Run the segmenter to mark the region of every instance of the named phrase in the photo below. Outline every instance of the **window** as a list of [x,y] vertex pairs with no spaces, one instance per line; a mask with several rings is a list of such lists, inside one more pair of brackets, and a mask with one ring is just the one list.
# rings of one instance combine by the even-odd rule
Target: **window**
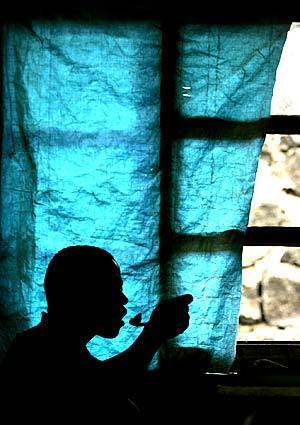
[[[288,27],[287,23],[206,24],[190,22],[174,23],[161,20],[93,20],[30,20],[24,24],[5,25],[3,40],[3,86],[4,112],[1,211],[10,211],[2,216],[3,243],[1,307],[7,319],[7,329],[12,333],[19,316],[30,325],[36,323],[45,304],[42,286],[44,271],[52,255],[62,247],[73,244],[98,245],[111,251],[121,264],[126,292],[131,302],[128,307],[130,317],[142,310],[145,319],[159,298],[189,291],[194,295],[191,326],[174,344],[186,347],[200,347],[211,352],[215,370],[227,369],[234,357],[236,329],[240,301],[241,247],[248,214],[258,156],[269,117],[269,109],[275,73]],[[127,325],[126,330],[116,341],[109,341],[104,349],[95,340],[91,347],[100,357],[113,354],[128,346],[139,332]]]
[[[299,212],[300,204],[298,190],[299,181],[298,162],[298,156],[299,136],[295,127],[296,117],[299,113],[298,78],[300,60],[297,47],[299,38],[299,24],[294,23],[291,28],[283,52],[280,64],[278,68],[272,103],[272,114],[282,115],[281,119],[284,126],[284,134],[271,134],[267,136],[263,147],[259,165],[250,215],[248,233],[251,245],[262,245],[245,247],[243,255],[243,294],[240,317],[239,339],[244,340],[281,341],[300,341],[300,285],[300,271],[297,259],[299,254],[299,227],[300,223]],[[280,131],[279,127],[276,132]]]

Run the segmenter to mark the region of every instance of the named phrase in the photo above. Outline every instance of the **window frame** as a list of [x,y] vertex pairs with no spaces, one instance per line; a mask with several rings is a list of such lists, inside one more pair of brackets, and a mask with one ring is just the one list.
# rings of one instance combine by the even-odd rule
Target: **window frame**
[[[160,225],[160,262],[161,266],[160,279],[160,287],[163,289],[168,276],[168,261],[174,249],[179,249],[192,239],[197,239],[197,236],[181,235],[172,232],[170,223],[171,199],[172,162],[170,153],[172,148],[173,139],[186,137],[191,133],[200,137],[204,134],[211,133],[217,128],[222,130],[227,134],[232,132],[236,125],[243,126],[249,135],[257,134],[265,136],[269,134],[291,135],[300,134],[300,115],[272,115],[257,122],[233,122],[220,119],[200,117],[187,118],[181,117],[176,108],[176,62],[178,55],[179,26],[182,22],[162,21],[162,73],[161,96],[161,145],[160,168],[162,172],[161,192],[162,198]],[[300,227],[262,226],[263,227],[249,226],[246,230],[241,246],[279,246],[300,247]],[[281,357],[285,358],[290,355],[291,350],[298,353],[300,346],[300,341],[237,341],[237,359],[242,363],[242,358],[250,358],[253,346],[257,354],[263,355],[267,352],[271,358],[277,358],[279,351]],[[239,234],[231,231],[232,242],[240,240]],[[293,19],[289,18],[287,22],[292,23]],[[296,354],[298,359],[300,363],[300,355]],[[171,245],[170,240],[176,242]]]
[[[200,135],[214,128],[218,127],[227,133],[231,131],[237,123],[217,119],[210,119],[202,117],[192,118],[181,118],[176,108],[176,62],[178,55],[179,27],[184,23],[213,24],[228,24],[235,25],[269,23],[276,22],[287,23],[297,20],[297,16],[284,15],[281,10],[279,14],[269,12],[263,16],[255,15],[243,14],[237,16],[228,10],[224,13],[214,11],[203,13],[203,8],[199,6],[188,13],[184,13],[181,6],[173,10],[172,19],[170,19],[170,14],[162,12],[160,8],[153,10],[148,2],[143,2],[144,6],[139,5],[137,10],[126,7],[118,12],[114,7],[102,13],[96,13],[95,18],[112,20],[117,19],[125,20],[134,19],[139,20],[152,19],[160,22],[162,31],[161,100],[161,109],[160,113],[161,125],[160,169],[161,173],[161,197],[162,201],[159,232],[160,246],[159,254],[160,260],[160,286],[163,293],[164,286],[168,280],[168,261],[173,252],[171,241],[175,241],[175,249],[184,244],[189,235],[180,235],[172,233],[170,216],[171,206],[172,162],[170,152],[175,138],[183,138],[192,132]],[[287,246],[300,247],[300,228],[290,227],[248,227],[243,239],[243,246]],[[261,134],[300,134],[300,116],[291,116],[275,115],[255,123],[238,123],[239,125],[248,126],[249,134],[254,128]],[[35,18],[60,17],[64,18],[69,14],[65,11],[55,10],[50,6],[44,10],[36,12],[36,5],[32,12],[26,5],[26,11],[22,10],[16,11],[12,9],[0,20],[2,25],[12,21],[24,21]],[[287,347],[300,345],[295,342],[273,342],[273,344],[255,341],[237,342],[237,346],[253,346],[257,348],[268,345]],[[78,10],[71,12],[71,19],[79,19],[82,12]],[[240,236],[233,232],[233,240],[240,240]],[[197,235],[193,236],[197,240]],[[1,96],[2,84],[0,90]]]

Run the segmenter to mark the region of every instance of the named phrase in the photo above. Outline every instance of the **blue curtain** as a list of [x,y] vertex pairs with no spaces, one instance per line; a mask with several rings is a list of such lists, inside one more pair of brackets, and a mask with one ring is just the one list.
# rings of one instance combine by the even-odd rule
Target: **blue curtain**
[[[162,292],[160,282],[159,229],[162,197],[160,159],[161,136],[160,121],[161,102],[160,97],[162,50],[162,33],[159,23],[151,22],[56,21],[34,21],[27,25],[7,25],[3,32],[3,130],[1,176],[1,253],[0,311],[3,325],[0,331],[2,353],[16,331],[37,324],[46,305],[43,289],[44,272],[50,259],[58,250],[69,245],[88,244],[105,248],[115,256],[121,267],[124,281],[124,290],[129,299],[128,318],[141,311],[145,320],[161,297],[189,292],[194,296],[189,329],[174,342],[173,346],[200,347],[211,352],[214,370],[226,370],[234,359],[241,286],[241,237],[246,228],[259,154],[264,137],[264,130],[259,124],[261,119],[268,117],[276,70],[287,31],[287,25],[262,25],[228,26],[184,25],[179,30],[175,103],[182,119],[212,119],[213,128],[174,139],[170,153],[172,169],[170,228],[183,241],[168,263],[169,273]],[[101,360],[129,347],[140,331],[127,324],[116,339],[108,341],[96,337],[88,347]],[[213,126],[221,120],[232,123],[229,131]]]

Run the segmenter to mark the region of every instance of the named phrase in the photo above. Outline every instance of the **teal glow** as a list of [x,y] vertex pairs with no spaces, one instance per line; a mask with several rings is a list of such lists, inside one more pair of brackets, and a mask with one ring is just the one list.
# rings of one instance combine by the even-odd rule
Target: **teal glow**
[[234,359],[234,352],[231,341],[235,339],[237,332],[236,323],[239,311],[241,276],[241,253],[240,249],[225,251],[220,249],[214,252],[219,243],[217,239],[215,243],[209,241],[203,242],[198,248],[200,252],[184,253],[173,259],[172,268],[172,280],[174,289],[169,295],[177,295],[178,287],[183,292],[189,292],[193,294],[194,300],[190,307],[190,326],[185,333],[177,337],[177,344],[184,347],[200,347],[212,353],[216,364],[222,367],[226,364],[231,364]]
[[[37,324],[45,304],[43,285],[44,272],[51,257],[62,247],[77,244],[91,244],[107,249],[115,256],[123,272],[124,290],[130,301],[128,305],[128,319],[140,311],[146,321],[160,297],[159,227],[161,199],[160,149],[161,145],[160,117],[161,63],[161,30],[159,24],[142,22],[97,22],[88,24],[83,22],[36,22],[31,27],[9,25],[4,29],[4,115],[1,210],[10,212],[2,214],[1,307],[9,319],[5,326],[10,333],[22,319],[22,328]],[[174,255],[170,264],[170,281],[162,282],[169,296],[189,292],[193,294],[190,328],[176,340],[176,344],[204,348],[212,353],[215,370],[226,370],[233,360],[241,289],[241,246],[228,242],[225,248],[220,233],[235,230],[242,232],[246,229],[259,152],[263,141],[263,133],[249,138],[240,125],[233,139],[222,137],[222,131],[214,138],[174,140],[172,147],[171,226],[176,233],[199,236],[198,247]],[[244,121],[258,120],[268,116],[276,70],[288,26],[274,25],[236,27],[224,26],[189,25],[181,27],[177,73],[177,109],[184,117],[205,117]],[[95,338],[90,345],[92,353],[102,359],[124,350],[133,342],[140,331],[127,324],[115,340],[106,341]]]
[[[188,25],[183,27],[181,31],[181,61],[179,66],[178,83],[178,90],[180,90],[180,107],[182,115],[190,117],[216,117],[230,120],[245,121],[254,120],[269,116],[271,99],[274,83],[275,74],[288,28],[287,24],[281,25],[253,25],[234,26],[226,25]],[[191,87],[188,91],[181,87]],[[189,96],[183,96],[183,92],[189,94]]]
[[[160,88],[161,32],[154,24],[106,23],[91,25],[76,23],[34,23],[31,32],[22,26],[6,28],[6,68],[6,107],[7,123],[13,123],[13,134],[10,125],[6,127],[5,141],[7,148],[4,171],[7,179],[3,201],[16,205],[16,218],[20,224],[28,211],[26,227],[14,229],[11,217],[6,216],[3,228],[12,232],[5,237],[9,244],[22,244],[16,237],[16,232],[29,236],[20,257],[27,275],[20,288],[17,275],[13,284],[21,291],[20,298],[24,300],[23,312],[30,320],[28,326],[38,324],[42,310],[46,307],[43,286],[44,272],[52,255],[65,246],[76,244],[90,244],[105,248],[115,256],[122,268],[125,292],[130,300],[128,307],[128,318],[143,310],[147,316],[158,300],[157,286],[159,269],[158,254],[159,245],[158,234],[160,199],[159,191],[160,183],[159,162],[160,140]],[[92,352],[101,358],[108,357],[131,344],[140,331],[127,324],[115,341],[91,341]],[[20,182],[15,179],[20,173],[19,167],[33,177],[28,187],[23,182],[22,193],[31,188],[26,204],[20,205]],[[28,160],[21,127],[29,140],[31,164]],[[18,157],[9,155],[11,150],[20,152]],[[11,187],[16,189],[11,201]],[[8,104],[11,98],[16,99],[12,106]],[[19,263],[11,266],[18,271]],[[28,258],[35,260],[27,263]]]
[[226,252],[217,234],[234,230],[245,232],[247,225],[259,154],[264,140],[264,133],[258,130],[256,137],[250,136],[240,123],[258,120],[269,116],[276,69],[279,61],[287,29],[286,25],[232,26],[189,25],[182,28],[177,78],[178,106],[180,114],[186,117],[216,118],[233,121],[232,139],[222,136],[222,129],[215,129],[212,139],[208,132],[206,140],[200,138],[177,140],[173,146],[173,201],[172,218],[174,230],[180,234],[205,236],[203,243],[200,238],[196,251],[174,260],[173,286],[190,290],[195,297],[191,309],[192,325],[178,340],[178,345],[201,346],[212,353],[215,370],[226,370],[234,361],[241,289],[241,245],[228,244]]
[[244,231],[248,222],[249,207],[251,202],[258,157],[263,143],[263,138],[250,140],[239,141],[223,140],[206,140],[192,139],[181,140],[174,143],[173,156],[174,170],[173,174],[174,186],[174,211],[173,215],[175,231],[184,234],[198,234],[205,235],[232,230]]

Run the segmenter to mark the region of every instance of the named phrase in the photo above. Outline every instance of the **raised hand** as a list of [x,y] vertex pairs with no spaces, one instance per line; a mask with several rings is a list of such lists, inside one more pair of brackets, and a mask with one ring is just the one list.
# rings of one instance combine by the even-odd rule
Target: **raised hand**
[[178,296],[168,300],[161,301],[152,313],[149,321],[146,327],[155,334],[163,339],[166,339],[174,337],[184,332],[188,328],[190,316],[189,315],[189,304],[193,301],[193,297],[189,294]]

